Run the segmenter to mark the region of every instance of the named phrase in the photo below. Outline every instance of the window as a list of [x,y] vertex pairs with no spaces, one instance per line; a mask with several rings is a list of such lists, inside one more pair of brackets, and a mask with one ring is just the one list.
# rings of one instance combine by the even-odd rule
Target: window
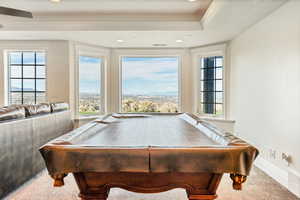
[[100,113],[100,111],[103,111],[103,108],[101,108],[102,103],[101,100],[101,95],[102,90],[101,92],[102,83],[101,85],[102,65],[102,60],[101,58],[85,56],[79,56],[79,106],[78,111],[79,109],[79,115],[96,115]]
[[201,96],[201,107],[200,109],[203,114],[219,115],[223,115],[224,110],[223,107],[224,100],[223,79],[223,57],[221,56],[215,56],[213,57],[205,57],[201,59],[201,92],[200,90]]
[[178,112],[179,108],[179,94],[178,83],[179,57],[122,57],[121,61],[122,81],[122,103],[121,107],[122,112],[151,112],[174,113]]
[[46,55],[44,51],[16,51],[8,53],[8,104],[34,104],[41,103],[46,101]]

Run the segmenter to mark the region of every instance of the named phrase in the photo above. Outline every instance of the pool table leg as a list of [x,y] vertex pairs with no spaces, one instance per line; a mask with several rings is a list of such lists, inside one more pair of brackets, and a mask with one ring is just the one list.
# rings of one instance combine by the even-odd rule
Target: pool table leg
[[216,191],[220,183],[223,174],[213,174],[208,186],[204,191],[203,189],[205,188],[200,188],[196,186],[192,187],[192,189],[187,190],[187,195],[189,200],[213,200],[217,199]]
[[232,179],[233,183],[233,188],[236,190],[242,190],[242,184],[247,180],[247,176],[236,174],[230,174],[230,178]]
[[108,192],[106,191],[107,192],[99,193],[92,193],[86,194],[80,193],[79,196],[81,199],[82,200],[107,200],[108,196]]
[[91,187],[87,185],[87,182],[83,174],[81,173],[75,173],[73,174],[78,186],[80,191],[79,196],[81,199],[82,200],[107,200],[109,194],[110,188],[108,188],[105,186],[103,186]]

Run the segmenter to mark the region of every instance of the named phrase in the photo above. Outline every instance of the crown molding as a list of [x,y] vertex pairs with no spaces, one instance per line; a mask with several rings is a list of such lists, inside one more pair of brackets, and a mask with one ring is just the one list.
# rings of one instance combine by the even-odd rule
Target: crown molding
[[188,13],[172,14],[166,14],[162,13],[158,14],[151,14],[144,13],[146,14],[131,13],[133,14],[125,13],[119,13],[117,14],[107,13],[55,13],[35,13],[34,18],[35,21],[199,21],[199,15],[197,14]]
[[33,21],[31,22],[17,22],[9,23],[5,24],[1,30],[6,31],[157,31],[165,31],[169,30],[176,31],[187,31],[191,30],[198,31],[203,29],[199,21],[142,21],[138,22],[134,21],[62,21],[58,22],[48,21]]

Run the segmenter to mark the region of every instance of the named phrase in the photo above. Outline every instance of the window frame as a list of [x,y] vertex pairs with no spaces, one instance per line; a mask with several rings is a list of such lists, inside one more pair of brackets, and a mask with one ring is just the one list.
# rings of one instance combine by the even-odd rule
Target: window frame
[[[204,56],[200,58],[200,75],[199,81],[200,81],[200,89],[199,93],[200,96],[200,107],[198,111],[201,115],[212,116],[216,116],[216,117],[225,115],[224,114],[224,96],[225,92],[224,81],[224,58],[225,57],[221,56]],[[221,57],[222,59],[222,66],[220,67],[214,66],[213,68],[214,70],[218,69],[222,69],[222,78],[216,78],[216,74],[214,74],[214,78],[212,79],[201,79],[202,77],[202,71],[210,68],[203,67],[204,61],[204,59],[209,58],[213,58],[215,63],[218,57],[220,58]],[[218,114],[214,113],[215,114],[210,114],[204,113],[202,109],[201,110],[202,105],[204,106],[205,104],[209,104],[214,106],[214,112],[216,112],[216,106],[218,105],[222,105],[222,114]],[[203,95],[205,92],[212,93],[214,93],[214,102],[209,102],[205,103],[201,102],[202,101],[201,94]],[[211,91],[205,91],[201,89],[202,88],[202,84],[206,81],[214,81],[214,89]],[[216,96],[217,93],[222,93],[222,103],[218,103],[216,100],[217,97]],[[216,82],[218,81],[222,81],[222,90],[217,90],[217,86]]]
[[119,63],[119,84],[118,105],[118,112],[120,113],[124,113],[122,110],[123,90],[123,83],[122,74],[123,68],[122,63],[122,59],[126,57],[137,58],[177,58],[178,60],[178,105],[178,113],[180,113],[182,109],[182,64],[182,55],[170,54],[171,55],[165,54],[166,55],[162,54],[136,54],[138,55],[132,54],[127,54],[129,55],[122,54],[124,55],[119,55],[118,59]]
[[[44,49],[22,49],[6,50],[4,51],[4,55],[5,71],[4,71],[6,75],[5,76],[5,105],[11,105],[10,102],[10,93],[21,93],[22,95],[22,104],[24,104],[23,95],[24,91],[23,90],[23,82],[22,85],[22,91],[19,92],[10,90],[10,79],[19,80],[21,79],[23,81],[24,79],[33,80],[35,81],[35,92],[34,90],[35,98],[35,103],[33,104],[37,104],[37,100],[36,95],[39,93],[44,93],[45,95],[45,102],[49,101],[48,100],[48,54],[47,50],[43,48]],[[22,53],[31,52],[35,53],[35,60],[34,64],[24,64],[23,61],[23,55],[22,58],[22,62],[19,64],[15,64],[11,65],[10,62],[10,53],[16,53],[14,52],[18,52]],[[21,78],[12,78],[10,72],[10,67],[12,66],[20,66],[22,67],[22,71],[23,73],[23,67],[26,66],[34,66],[35,68],[35,74],[34,78],[24,78],[22,72]],[[45,68],[45,78],[37,78],[36,75],[36,67],[39,66],[44,66]],[[36,60],[36,53],[40,53],[40,52],[45,54],[45,64],[41,65],[37,65]],[[36,88],[36,81],[38,80],[45,80],[45,91],[37,91]]]
[[[94,118],[100,115],[102,115],[106,113],[106,101],[105,103],[106,97],[106,92],[105,87],[106,89],[105,78],[105,77],[106,56],[96,52],[83,51],[79,51],[77,55],[76,56],[76,67],[75,72],[76,76],[75,81],[75,119],[88,118]],[[80,86],[80,62],[80,57],[83,57],[81,56],[86,57],[101,59],[100,72],[100,85],[101,83],[100,92],[100,108],[102,108],[97,114],[93,115],[80,115],[79,111],[80,99],[80,90],[79,92]]]
[[[226,62],[226,44],[220,44],[222,45],[218,45],[200,48],[196,48],[191,50],[191,52],[193,56],[193,62],[195,74],[194,75],[194,90],[195,94],[194,103],[194,112],[201,117],[210,118],[226,119],[227,113],[227,96],[228,88],[226,84],[227,75]],[[221,115],[213,114],[206,114],[202,112],[201,107],[201,74],[202,60],[203,58],[212,57],[217,57],[222,55],[223,59],[222,83],[223,87],[223,112]]]

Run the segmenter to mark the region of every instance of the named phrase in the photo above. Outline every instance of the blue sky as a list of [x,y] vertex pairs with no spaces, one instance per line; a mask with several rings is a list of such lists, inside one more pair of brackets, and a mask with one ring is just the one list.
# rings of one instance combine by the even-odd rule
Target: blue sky
[[[166,57],[162,58],[156,57],[122,57],[122,90],[124,95],[178,95],[178,57]],[[100,89],[100,71],[99,67],[101,63],[101,59],[94,58],[80,57],[80,91],[84,93],[99,93]]]
[[[23,55],[23,63],[26,64],[34,64],[35,62],[35,52],[24,52]],[[22,60],[22,52],[13,52],[9,54],[10,56],[10,63],[13,64],[21,64]],[[36,55],[36,63],[39,64],[45,64],[46,58],[46,56],[44,52],[37,52]]]

